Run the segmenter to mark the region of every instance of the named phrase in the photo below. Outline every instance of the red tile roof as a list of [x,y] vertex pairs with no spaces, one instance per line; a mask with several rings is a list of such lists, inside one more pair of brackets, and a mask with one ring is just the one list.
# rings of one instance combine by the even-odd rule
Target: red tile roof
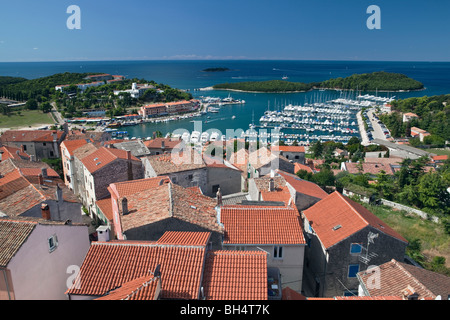
[[355,233],[370,225],[380,231],[403,242],[408,242],[400,235],[367,209],[361,205],[342,195],[338,192],[334,192],[311,207],[303,211],[304,214],[308,221],[313,222],[312,228],[314,229],[325,248],[329,248]]
[[53,133],[57,133],[57,140],[59,141],[65,133],[62,131],[38,130],[7,130],[1,135],[0,139],[3,143],[10,142],[53,142]]
[[159,177],[134,180],[114,183],[109,186],[110,192],[113,192],[117,198],[126,197],[126,196],[145,191],[146,190],[153,189],[165,183],[169,183],[170,181],[169,177],[165,176],[159,176]]
[[280,170],[277,170],[277,173],[283,177],[286,181],[289,184],[299,193],[305,194],[315,198],[322,199],[329,195],[321,188],[317,184],[301,179],[297,176],[293,174],[290,174]]
[[112,291],[108,294],[102,297],[95,299],[98,300],[156,300],[158,297],[160,282],[160,278],[155,277],[151,274],[149,274],[130,281],[121,285],[121,287]]
[[112,199],[111,198],[107,198],[105,199],[104,199],[96,201],[96,204],[97,206],[103,214],[109,221],[113,221],[112,201]]
[[274,146],[274,150],[277,150],[283,152],[292,152],[305,153],[305,149],[304,146]]
[[11,260],[34,229],[37,224],[36,222],[23,221],[19,221],[11,219],[5,218],[0,218],[0,267],[6,267]]
[[61,144],[61,149],[64,148],[68,151],[69,155],[73,156],[73,152],[80,147],[88,143],[85,139],[81,139],[77,140],[64,140]]
[[140,191],[127,195],[129,213],[125,215],[120,216],[123,232],[169,218],[173,218],[197,225],[208,230],[222,232],[222,228],[218,225],[215,211],[216,201],[193,190],[184,188],[170,182],[146,190]]
[[[419,295],[419,299],[425,298],[430,298],[434,299],[440,294],[442,298],[446,299],[450,291],[450,277],[404,263],[399,262],[394,259],[379,266],[379,271],[380,281],[382,285],[377,288],[365,288],[371,296],[390,296],[390,295],[403,297],[402,292],[406,290],[415,292]],[[370,270],[360,271],[359,275],[364,284],[371,275]]]
[[274,189],[273,191],[263,190],[259,191],[261,192],[262,200],[265,201],[275,201],[284,202],[285,205],[288,205],[291,201],[292,200],[291,195],[288,188],[285,186]]
[[[117,159],[128,160],[128,152],[124,150],[118,149],[101,147],[92,153],[81,159],[81,161],[89,172],[93,173],[111,163]],[[136,161],[140,162],[140,160],[134,156],[130,154],[131,161]]]
[[13,159],[26,160],[30,160],[30,156],[19,148],[7,146],[4,146],[0,148],[0,152],[2,152],[2,154],[0,158],[0,161],[4,161],[11,158]]
[[207,232],[193,232],[173,231],[165,232],[157,242],[158,244],[162,244],[171,245],[182,243],[185,245],[200,246],[207,246],[211,235],[211,233]]
[[271,244],[296,245],[305,244],[299,212],[295,207],[281,207],[259,206],[250,205],[246,206],[242,205],[227,205],[222,207],[221,206],[220,219],[225,228],[224,244]]
[[435,161],[444,161],[448,159],[448,155],[436,155],[438,156],[434,156],[431,158]]
[[307,171],[308,172],[313,173],[313,170],[309,166],[302,164],[298,163],[294,163],[294,170],[295,170],[294,172],[296,173],[301,170]]
[[160,298],[171,299],[198,299],[201,285],[201,278],[206,248],[205,246],[193,246],[191,241],[187,241],[188,245],[182,242],[170,245],[141,241],[112,241],[110,242],[93,242],[81,266],[78,276],[79,281],[75,281],[73,286],[67,290],[66,294],[75,295],[101,296],[135,279],[148,275],[149,269],[152,273],[160,264],[162,292]]
[[307,298],[303,295],[295,291],[289,287],[286,287],[282,289],[282,300],[307,300]]
[[152,149],[161,149],[162,147],[162,142],[164,142],[165,148],[166,149],[171,150],[181,145],[184,142],[181,140],[175,140],[168,138],[156,138],[154,139],[145,141],[144,143],[147,148]]
[[206,300],[268,300],[267,265],[267,253],[260,251],[213,251],[208,253],[206,261],[203,281],[204,295]]

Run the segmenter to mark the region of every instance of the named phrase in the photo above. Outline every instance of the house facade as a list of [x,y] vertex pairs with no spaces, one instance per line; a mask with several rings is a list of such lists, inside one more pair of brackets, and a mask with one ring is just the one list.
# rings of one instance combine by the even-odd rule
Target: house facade
[[84,180],[82,185],[80,194],[84,204],[92,216],[96,211],[96,201],[109,197],[108,187],[111,183],[139,179],[143,179],[143,170],[141,162],[138,158],[132,156],[130,151],[102,147],[82,159]]
[[357,295],[359,282],[357,276],[358,272],[365,269],[371,265],[378,265],[394,259],[403,259],[408,242],[396,232],[364,207],[337,192],[336,191],[310,208],[302,212],[303,223],[307,246],[305,253],[305,279],[309,280],[306,286],[307,296],[316,297],[327,297],[353,295]]
[[301,222],[299,213],[295,206],[267,206],[262,203],[253,205],[225,205],[217,208],[218,221],[223,225],[225,232],[224,234],[223,245],[224,250],[250,251],[257,251],[259,250],[267,252],[267,266],[281,275],[281,282],[277,284],[277,290],[281,291],[284,284],[289,283],[290,288],[298,292],[302,291],[304,253],[306,243],[303,234]]
[[71,284],[70,280],[82,262],[89,249],[88,227],[84,225],[35,219],[13,218],[0,218],[0,250],[2,254],[0,260],[0,300],[68,300],[64,293]]
[[0,143],[5,146],[9,146],[19,148],[34,159],[32,160],[41,160],[45,158],[56,159],[60,157],[60,145],[66,135],[65,131],[47,130],[6,130],[0,137]]

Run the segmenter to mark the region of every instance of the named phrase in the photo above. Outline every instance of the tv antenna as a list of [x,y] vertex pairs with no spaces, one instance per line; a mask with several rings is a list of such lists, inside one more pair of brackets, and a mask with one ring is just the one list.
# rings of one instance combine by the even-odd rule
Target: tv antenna
[[363,253],[359,256],[359,260],[365,264],[368,265],[369,261],[378,256],[375,252],[371,252],[369,251],[369,247],[372,242],[372,244],[374,243],[374,239],[378,238],[379,234],[374,234],[376,233],[369,232],[367,239],[368,237],[368,239],[366,248],[362,247],[362,249]]

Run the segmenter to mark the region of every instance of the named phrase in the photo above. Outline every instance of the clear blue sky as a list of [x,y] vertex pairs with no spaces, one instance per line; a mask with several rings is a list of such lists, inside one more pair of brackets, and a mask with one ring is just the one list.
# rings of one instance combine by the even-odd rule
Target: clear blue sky
[[[145,0],[21,0],[5,1],[0,4],[0,61],[123,60],[146,59],[286,59],[309,60],[359,60],[450,61],[450,0],[411,0],[407,1],[387,0],[218,0],[165,0],[161,1]],[[381,30],[369,30],[366,26],[366,21],[369,17],[365,10],[372,4],[381,7]],[[70,5],[78,5],[81,10],[81,30],[69,30],[65,24],[70,15],[65,12]]]

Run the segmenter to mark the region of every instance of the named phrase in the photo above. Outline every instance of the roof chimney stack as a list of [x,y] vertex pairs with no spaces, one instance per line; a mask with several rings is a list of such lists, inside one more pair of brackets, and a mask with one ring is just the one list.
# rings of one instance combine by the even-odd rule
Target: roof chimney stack
[[122,204],[122,213],[123,215],[127,215],[129,213],[128,208],[128,203],[127,198],[124,197],[121,202]]
[[220,188],[218,188],[218,190],[216,194],[217,198],[217,205],[218,207],[222,206],[222,194]]
[[43,203],[42,202],[41,207],[42,218],[46,220],[51,220],[51,217],[49,205],[45,203]]
[[41,173],[43,177],[43,178],[47,178],[48,177],[47,172],[47,168],[41,168]]
[[273,192],[275,188],[275,182],[273,178],[270,178],[269,183],[269,190],[267,191],[272,192]]
[[44,175],[40,174],[38,176],[39,185],[43,185],[44,183],[43,176]]

